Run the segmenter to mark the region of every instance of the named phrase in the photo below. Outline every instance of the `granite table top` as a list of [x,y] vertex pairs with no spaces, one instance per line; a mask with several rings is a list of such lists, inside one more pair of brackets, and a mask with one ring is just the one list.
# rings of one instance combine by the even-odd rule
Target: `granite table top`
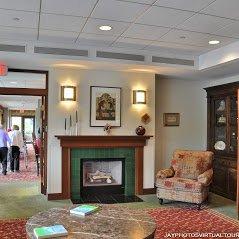
[[148,238],[146,239],[154,238],[154,234],[156,229],[156,224],[153,218],[150,217],[145,210],[139,209],[131,209],[124,205],[110,205],[105,204],[100,206],[100,210],[85,217],[77,216],[70,214],[69,210],[77,206],[76,205],[66,208],[53,208],[47,211],[41,212],[35,215],[28,220],[26,226],[26,230],[28,238],[35,239],[34,233],[33,231],[35,227],[50,226],[57,224],[62,224],[68,232],[68,236],[59,238],[76,239],[141,239]]

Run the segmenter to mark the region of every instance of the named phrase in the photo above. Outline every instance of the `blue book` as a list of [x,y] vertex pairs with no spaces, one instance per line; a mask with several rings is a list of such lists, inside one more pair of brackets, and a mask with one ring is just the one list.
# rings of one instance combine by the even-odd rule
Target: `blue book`
[[85,216],[98,210],[99,208],[98,206],[92,205],[85,205],[87,204],[83,205],[77,207],[70,210],[70,213],[73,214],[83,216]]
[[34,228],[34,233],[37,239],[52,238],[56,237],[67,236],[68,234],[67,230],[65,229],[63,225],[53,225],[55,226],[45,227]]

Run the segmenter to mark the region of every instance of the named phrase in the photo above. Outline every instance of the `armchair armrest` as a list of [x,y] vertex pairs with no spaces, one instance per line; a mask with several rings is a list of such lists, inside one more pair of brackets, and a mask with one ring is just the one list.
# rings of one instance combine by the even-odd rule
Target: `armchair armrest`
[[175,173],[172,167],[169,167],[171,168],[159,170],[156,176],[156,178],[166,178],[173,177]]
[[204,186],[208,186],[212,181],[213,171],[213,169],[210,169],[204,172],[204,173],[199,175],[198,178],[198,182],[202,183]]

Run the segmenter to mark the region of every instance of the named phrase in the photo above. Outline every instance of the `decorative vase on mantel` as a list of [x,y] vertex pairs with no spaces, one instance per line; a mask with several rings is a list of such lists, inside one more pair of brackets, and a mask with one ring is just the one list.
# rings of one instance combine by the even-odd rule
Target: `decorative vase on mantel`
[[142,126],[138,126],[135,131],[137,135],[141,136],[145,134],[146,131],[144,127]]

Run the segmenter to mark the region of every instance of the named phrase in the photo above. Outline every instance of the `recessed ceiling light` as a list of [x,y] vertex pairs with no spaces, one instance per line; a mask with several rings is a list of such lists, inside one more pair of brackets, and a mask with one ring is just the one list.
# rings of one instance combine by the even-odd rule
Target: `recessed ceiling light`
[[219,44],[221,42],[218,40],[211,40],[210,39],[209,44],[214,45]]
[[111,26],[107,25],[103,25],[99,27],[100,30],[105,31],[109,31],[113,28]]
[[16,21],[20,21],[21,19],[17,17],[14,17],[13,20]]

